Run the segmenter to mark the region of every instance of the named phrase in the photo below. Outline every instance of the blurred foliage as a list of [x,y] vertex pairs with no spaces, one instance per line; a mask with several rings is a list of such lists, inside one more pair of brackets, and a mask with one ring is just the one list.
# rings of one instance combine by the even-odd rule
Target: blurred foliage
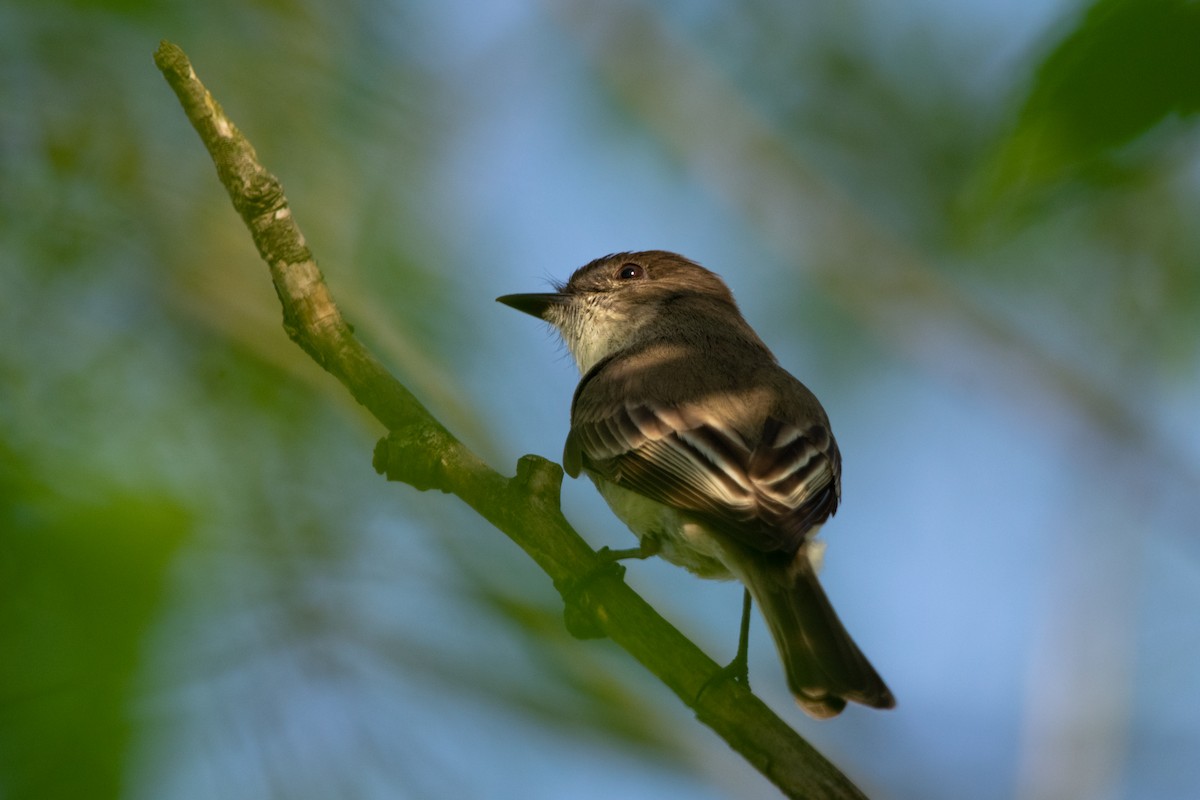
[[[551,589],[528,596],[533,570],[475,519],[380,480],[369,467],[375,429],[340,388],[285,339],[268,277],[150,56],[159,38],[179,30],[208,82],[282,179],[351,316],[449,423],[486,448],[490,437],[444,368],[461,344],[445,322],[459,278],[438,269],[439,233],[427,223],[426,191],[438,127],[416,25],[403,8],[367,1],[338,7],[299,2],[192,4],[123,3],[7,4],[0,16],[0,266],[7,288],[0,296],[0,441],[4,454],[0,479],[0,797],[11,798],[156,796],[194,766],[189,748],[162,744],[242,732],[264,743],[294,724],[274,717],[295,707],[301,730],[318,675],[331,671],[348,704],[369,705],[372,669],[384,669],[591,737],[607,729],[660,756],[670,752],[651,715],[620,713],[637,702],[572,649],[540,656],[532,674],[522,648],[538,651],[538,635],[512,646],[532,614],[557,614]],[[215,743],[198,757],[229,773],[233,794],[264,780],[282,797],[324,796],[369,764],[420,793],[421,768],[384,754],[411,747],[424,725],[409,719],[384,737],[376,756],[333,753],[306,763],[312,781],[296,778],[305,745],[257,754]],[[458,581],[437,532],[450,525],[483,542],[467,551],[525,587],[525,611]],[[436,631],[452,619],[477,635],[475,657],[464,661]],[[410,606],[385,623],[375,618],[397,604]],[[229,717],[205,721],[209,708],[227,709]],[[247,687],[232,677],[259,674]]]
[[77,494],[88,479],[77,474],[67,486],[44,485],[32,478],[30,466],[7,451],[0,455],[0,627],[0,711],[0,783],[5,797],[118,797],[135,730],[130,718],[147,633],[159,614],[171,563],[191,528],[185,511],[168,498],[130,495],[114,487],[88,486],[90,497]]
[[[1193,370],[1200,333],[1200,270],[1195,269],[1200,236],[1191,221],[1195,201],[1194,164],[1198,139],[1194,125],[1183,124],[1200,106],[1200,6],[1174,0],[1101,0],[1090,5],[1041,59],[1012,126],[980,167],[959,221],[970,220],[963,230],[992,232],[981,240],[993,251],[988,267],[1012,279],[1019,293],[1029,280],[1040,280],[1081,328],[1069,354],[1098,370],[1097,355],[1124,371],[1135,361],[1143,368],[1151,365],[1173,367],[1185,376]],[[1022,255],[1038,247],[1045,249],[1042,261]],[[1044,247],[1061,230],[1061,248]],[[997,245],[997,238],[1007,238],[1012,246]]]
[[1028,191],[1071,176],[1105,182],[1121,179],[1116,150],[1160,124],[1170,113],[1186,117],[1200,108],[1200,7],[1187,0],[1100,0],[1089,7],[1078,27],[1068,33],[1042,61],[998,166],[999,190],[1018,187]]
[[[1163,411],[1194,377],[1200,331],[1200,231],[1195,224],[1200,56],[1197,4],[1178,0],[1105,0],[1066,9],[1056,27],[990,71],[979,63],[988,35],[948,24],[963,8],[948,6],[905,28],[900,5],[865,2],[628,3],[533,6],[484,42],[455,37],[484,7],[375,1],[9,2],[0,8],[0,526],[0,798],[160,796],[187,789],[189,797],[468,796],[491,784],[482,748],[516,759],[541,747],[615,748],[668,771],[692,794],[724,771],[712,741],[607,645],[569,641],[545,578],[456,503],[382,483],[369,467],[376,426],[284,336],[270,283],[198,144],[150,60],[159,38],[176,39],[283,185],[347,316],[445,423],[486,454],[517,437],[473,406],[512,389],[463,390],[461,377],[486,372],[505,347],[476,316],[485,272],[520,256],[527,274],[543,270],[550,235],[610,201],[603,214],[672,218],[642,183],[647,164],[662,165],[683,204],[707,193],[735,238],[744,227],[760,251],[737,280],[774,287],[763,302],[828,373],[859,381],[871,398],[888,363],[918,364],[1011,411],[1034,448],[1051,404],[1087,434],[1061,434],[1085,496],[1099,485],[1139,506],[1193,480],[1185,415]],[[456,148],[496,110],[543,102],[580,162],[630,168],[618,175],[581,173],[551,158],[496,188]],[[842,760],[903,796],[954,796],[979,785],[970,769],[931,777],[905,761],[917,738],[847,722],[821,731]],[[503,198],[501,230],[488,230],[461,211],[484,190]],[[1128,528],[1084,523],[1087,555],[1127,547]],[[503,253],[523,212],[535,217],[533,254]],[[1092,699],[1080,689],[1055,720],[1068,730]],[[559,203],[547,175],[588,176]],[[482,156],[500,147],[484,126]],[[516,152],[535,162],[542,139]],[[1123,718],[1104,730],[1133,738]]]

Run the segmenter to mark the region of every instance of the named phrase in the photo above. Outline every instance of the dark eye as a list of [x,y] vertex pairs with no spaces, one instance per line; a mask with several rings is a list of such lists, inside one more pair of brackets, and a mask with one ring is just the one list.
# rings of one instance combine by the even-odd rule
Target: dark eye
[[640,265],[633,263],[626,263],[620,269],[617,274],[618,280],[634,280],[644,277],[644,268]]

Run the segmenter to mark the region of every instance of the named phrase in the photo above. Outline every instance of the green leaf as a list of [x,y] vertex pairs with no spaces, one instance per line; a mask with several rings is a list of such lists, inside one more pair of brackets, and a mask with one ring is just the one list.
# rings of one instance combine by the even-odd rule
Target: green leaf
[[[156,498],[132,497],[111,489],[86,501],[31,482],[14,469],[7,453],[0,454],[7,463],[0,471],[0,641],[0,795],[11,798],[112,798],[120,796],[132,730],[129,705],[148,628],[157,615],[166,571],[189,526],[183,513],[173,503]],[[97,489],[72,480],[72,491]]]
[[1106,165],[1101,161],[1116,149],[1147,133],[1171,114],[1190,115],[1200,108],[1200,4],[1183,0],[1097,0],[1086,13],[1080,26],[1060,41],[1038,69],[1012,134],[1002,147],[996,175],[999,191],[1046,185],[1088,170],[1104,175]]

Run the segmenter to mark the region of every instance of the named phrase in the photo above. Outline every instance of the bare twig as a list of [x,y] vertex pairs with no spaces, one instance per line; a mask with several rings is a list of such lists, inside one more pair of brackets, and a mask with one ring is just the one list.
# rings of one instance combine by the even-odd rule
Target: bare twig
[[456,495],[513,540],[548,574],[568,602],[568,627],[578,636],[608,636],[666,684],[707,725],[790,798],[862,798],[859,789],[748,690],[733,681],[718,681],[702,692],[720,667],[655,611],[621,580],[621,571],[600,569],[604,563],[561,514],[559,499],[562,469],[534,455],[520,459],[514,479],[499,475],[460,442],[357,340],[339,311],[293,217],[279,181],[259,164],[255,151],[200,82],[181,48],[163,41],[154,57],[217,167],[218,174],[268,267],[283,309],[285,330],[314,360],[335,377],[391,432],[376,447],[374,464],[379,472],[422,490],[435,489]]

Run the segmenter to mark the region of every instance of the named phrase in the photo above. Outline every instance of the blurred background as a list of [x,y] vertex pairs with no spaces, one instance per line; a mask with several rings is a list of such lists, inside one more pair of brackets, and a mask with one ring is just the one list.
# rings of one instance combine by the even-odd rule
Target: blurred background
[[[509,542],[453,499],[387,483],[371,470],[371,447],[384,431],[285,337],[270,280],[151,55],[162,37],[175,41],[278,177],[348,319],[443,422],[505,474],[528,451],[559,460],[576,372],[545,326],[492,302],[501,293],[541,290],[592,258],[620,249],[676,249],[725,276],[757,331],[827,406],[845,458],[843,508],[827,527],[824,584],[847,625],[899,698],[893,713],[852,708],[834,722],[814,723],[794,708],[760,619],[751,632],[754,689],[874,798],[1193,798],[1200,792],[1200,348],[1200,6],[1181,0],[954,2],[511,2],[7,0],[0,10],[0,798],[769,798],[777,793],[611,642],[570,640],[550,583]],[[655,561],[631,565],[626,579],[719,662],[735,651],[741,590]],[[566,481],[565,512],[596,547],[633,541],[584,482]]]

